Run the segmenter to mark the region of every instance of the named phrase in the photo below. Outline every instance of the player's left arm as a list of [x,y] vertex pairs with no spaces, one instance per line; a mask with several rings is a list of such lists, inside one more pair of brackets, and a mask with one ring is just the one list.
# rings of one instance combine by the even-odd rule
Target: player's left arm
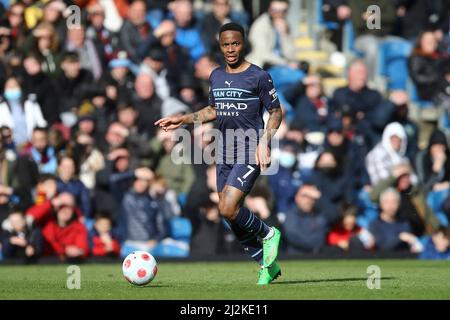
[[267,124],[265,131],[260,140],[257,148],[255,158],[256,156],[256,164],[260,166],[263,171],[269,167],[271,162],[269,145],[271,140],[274,136],[282,121],[283,116],[282,114],[282,110],[280,107],[278,108],[269,109],[268,111],[270,115]]

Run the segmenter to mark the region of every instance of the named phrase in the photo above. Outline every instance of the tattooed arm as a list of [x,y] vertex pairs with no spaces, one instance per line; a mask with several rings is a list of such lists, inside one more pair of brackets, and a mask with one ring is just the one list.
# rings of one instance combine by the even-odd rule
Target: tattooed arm
[[167,117],[161,119],[155,122],[155,125],[159,125],[161,127],[166,131],[175,129],[179,127],[183,124],[190,124],[199,122],[204,123],[212,121],[216,119],[216,109],[212,106],[207,106],[202,109],[196,112],[184,115],[179,115]]
[[267,169],[270,164],[271,159],[270,158],[270,153],[269,144],[271,140],[275,134],[281,123],[282,119],[282,108],[276,108],[269,111],[270,116],[264,133],[260,140],[255,154],[256,164],[260,166],[262,170]]
[[183,118],[183,123],[187,124],[191,124],[195,122],[199,122],[203,123],[212,121],[216,119],[216,110],[213,106],[208,106],[196,112],[184,115]]

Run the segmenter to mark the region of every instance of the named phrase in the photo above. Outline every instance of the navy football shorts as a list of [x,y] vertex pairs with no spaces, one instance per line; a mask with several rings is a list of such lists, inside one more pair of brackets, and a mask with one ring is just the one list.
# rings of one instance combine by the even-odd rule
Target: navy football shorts
[[221,192],[226,184],[234,187],[246,193],[250,192],[256,180],[260,174],[260,167],[254,164],[217,164],[216,166],[217,188],[218,192]]

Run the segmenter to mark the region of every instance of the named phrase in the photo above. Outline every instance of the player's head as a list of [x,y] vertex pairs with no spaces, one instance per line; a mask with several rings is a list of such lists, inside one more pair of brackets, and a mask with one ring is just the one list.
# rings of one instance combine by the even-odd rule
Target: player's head
[[221,51],[227,64],[232,67],[236,67],[240,65],[244,58],[245,42],[245,33],[244,28],[240,25],[236,23],[231,22],[224,25],[220,28],[219,33],[219,39]]

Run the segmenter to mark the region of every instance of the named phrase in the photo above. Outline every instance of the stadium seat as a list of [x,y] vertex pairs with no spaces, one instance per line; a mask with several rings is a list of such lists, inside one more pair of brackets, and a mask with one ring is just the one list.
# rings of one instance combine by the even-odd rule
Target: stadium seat
[[176,240],[184,241],[188,243],[190,242],[190,238],[192,233],[192,226],[189,220],[189,219],[181,217],[175,217],[171,219],[169,223],[170,227],[170,237]]
[[323,4],[323,0],[318,0],[316,1],[315,2],[315,6],[316,22],[321,25],[328,29],[334,30],[338,28],[338,23],[334,22],[326,21],[324,18],[322,8]]
[[165,257],[169,258],[184,257],[188,257],[190,250],[189,244],[184,242],[171,239],[164,239],[163,241],[153,248],[151,254],[157,257]]
[[413,47],[412,43],[406,40],[388,40],[379,44],[378,65],[378,74],[387,78],[388,79],[387,88],[389,90],[407,90],[408,74],[408,65],[407,61]]
[[444,202],[449,195],[450,193],[450,189],[446,189],[448,190],[436,191],[431,191],[428,195],[426,200],[428,205],[433,211],[436,215],[438,219],[440,224],[443,226],[448,226],[449,224],[448,218],[442,210],[442,207]]
[[368,228],[371,222],[378,218],[378,205],[370,200],[369,193],[363,190],[358,193],[358,207],[360,208],[361,214],[357,218],[357,223],[360,227],[364,228]]
[[407,91],[410,98],[410,101],[416,104],[420,109],[432,108],[434,105],[432,101],[425,100],[421,100],[418,95],[416,86],[410,77],[407,78],[406,87],[406,91]]

